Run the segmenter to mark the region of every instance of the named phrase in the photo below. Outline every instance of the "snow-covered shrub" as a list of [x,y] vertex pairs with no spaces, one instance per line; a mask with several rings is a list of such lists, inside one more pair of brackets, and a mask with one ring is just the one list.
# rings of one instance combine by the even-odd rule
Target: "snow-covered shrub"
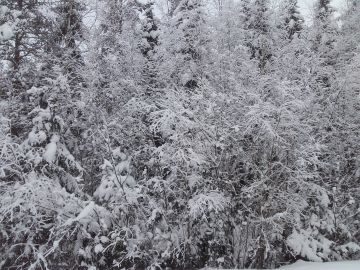
[[35,269],[40,268],[51,269],[55,267],[73,267],[73,265],[104,265],[105,261],[94,261],[101,244],[102,235],[106,236],[107,230],[111,223],[111,216],[105,209],[96,205],[92,202],[83,201],[73,194],[69,193],[55,180],[38,174],[33,171],[23,176],[23,181],[2,187],[1,192],[0,210],[1,216],[1,236],[2,242],[1,263],[3,267],[15,266],[25,269]]

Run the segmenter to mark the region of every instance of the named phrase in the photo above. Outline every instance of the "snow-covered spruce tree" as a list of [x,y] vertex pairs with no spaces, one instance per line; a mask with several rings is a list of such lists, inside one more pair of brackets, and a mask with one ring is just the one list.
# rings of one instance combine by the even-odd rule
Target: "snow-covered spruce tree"
[[280,27],[284,26],[285,31],[286,30],[288,39],[292,39],[294,36],[299,35],[299,34],[303,28],[304,18],[303,20],[302,16],[299,11],[298,6],[298,0],[285,0],[282,4],[280,14],[282,18],[281,18],[283,21]]
[[[28,137],[12,154],[19,156],[7,167],[22,168],[19,172],[5,168],[5,178],[6,184],[1,187],[2,196],[0,201],[2,246],[4,249],[1,254],[1,265],[6,268],[12,266],[24,269],[31,268],[36,269],[40,267],[49,269],[60,266],[69,268],[89,262],[89,254],[95,241],[93,237],[99,235],[97,231],[110,225],[102,225],[99,218],[107,211],[101,210],[97,219],[94,211],[85,213],[87,203],[81,190],[82,168],[69,151],[64,138],[66,129],[65,122],[56,112],[53,101],[44,99],[41,94],[38,105],[31,113],[33,117],[33,128]],[[52,85],[54,90],[65,92],[64,78],[60,76]],[[94,209],[97,207],[90,203]],[[37,89],[32,89],[33,94]]]
[[77,159],[81,160],[84,156],[81,145],[83,139],[82,135],[85,125],[84,98],[83,91],[85,86],[81,71],[84,64],[79,45],[83,39],[84,29],[82,22],[84,7],[79,1],[71,0],[56,2],[50,2],[46,10],[49,21],[47,28],[47,36],[44,42],[42,54],[38,58],[38,63],[33,87],[28,92],[31,101],[40,100],[43,107],[47,105],[51,106],[52,114],[56,115],[64,120],[63,142]]
[[26,0],[14,1],[5,0],[1,2],[1,33],[2,41],[0,46],[2,59],[8,61],[9,69],[13,78],[14,87],[19,91],[31,83],[26,76],[31,71],[26,64],[32,64],[34,60],[30,58],[36,58],[43,48],[44,43],[47,32],[47,25],[48,21],[44,13],[48,5],[47,3],[30,1]]
[[86,198],[81,189],[82,176],[83,170],[75,158],[70,152],[76,150],[75,144],[78,128],[76,121],[80,120],[79,115],[82,108],[80,97],[79,77],[76,72],[79,61],[79,56],[75,39],[78,35],[78,21],[74,17],[74,1],[60,3],[63,6],[52,6],[50,10],[59,11],[52,21],[58,28],[49,26],[47,30],[53,38],[44,40],[43,55],[39,64],[41,68],[37,74],[34,86],[27,92],[36,106],[31,113],[33,127],[27,138],[19,147],[20,157],[18,162],[22,169],[20,178],[16,181],[10,181],[2,192],[1,209],[1,223],[6,226],[2,232],[6,250],[2,255],[2,263],[5,268],[10,265],[22,268],[31,268],[76,267],[82,264],[91,264],[95,256],[89,255],[95,242],[94,235],[99,235],[97,231],[107,226],[100,222],[100,217],[106,212],[102,209],[97,219],[94,209],[98,207],[91,203],[87,206]]
[[302,89],[303,98],[309,98],[309,90],[313,77],[309,70],[315,69],[315,64],[313,60],[314,54],[311,49],[311,45],[308,40],[306,30],[303,24],[304,20],[297,9],[297,1],[290,0],[288,1],[284,1],[280,7],[277,14],[278,18],[272,28],[272,34],[274,42],[274,54],[273,71],[283,80],[287,80],[287,82]]
[[[281,50],[285,46],[289,45],[291,42],[295,45],[304,46],[304,44],[300,45],[297,39],[304,39],[304,32],[303,34],[304,27],[304,19],[300,13],[297,0],[285,0],[280,3],[278,9],[272,15],[271,35],[274,41],[274,47],[276,47],[276,50]],[[281,54],[279,57],[276,56],[274,57],[281,58]],[[293,38],[296,41],[292,42]],[[300,56],[300,53],[296,54]]]
[[162,41],[162,52],[164,55],[164,60],[161,69],[161,73],[165,74],[166,78],[170,78],[170,83],[193,90],[199,86],[204,75],[203,59],[207,52],[206,48],[207,38],[207,28],[205,22],[205,14],[203,1],[186,0],[182,0],[178,5],[170,22],[170,26],[167,30]]
[[269,0],[256,0],[254,1],[246,1],[243,3],[244,7],[245,17],[245,25],[246,33],[245,44],[250,50],[251,54],[251,58],[257,61],[259,69],[262,73],[266,73],[271,56],[272,41],[270,37],[269,16]]
[[2,38],[0,43],[1,71],[2,74],[0,79],[2,96],[14,105],[10,106],[11,133],[19,138],[19,141],[23,140],[31,128],[28,124],[29,120],[26,116],[32,109],[25,91],[33,86],[37,75],[37,65],[39,56],[43,51],[47,41],[49,20],[47,13],[49,4],[44,2],[23,0],[19,1],[7,1],[5,0],[0,3],[1,14],[0,18],[0,30]]
[[79,83],[79,75],[76,70],[78,69],[81,62],[82,61],[79,47],[78,46],[82,38],[83,32],[82,20],[80,11],[84,8],[78,0],[67,0],[59,2],[54,8],[54,12],[56,13],[57,34],[54,38],[58,48],[52,52],[60,58],[61,58],[65,71],[70,80],[70,82],[74,85]]
[[157,77],[158,69],[156,59],[156,53],[157,47],[159,43],[159,24],[158,20],[155,16],[154,11],[154,2],[155,1],[151,0],[141,6],[142,15],[141,22],[141,39],[140,48],[145,60],[142,77],[143,77],[143,83],[147,88],[147,95],[151,95],[154,90],[159,86]]
[[345,13],[341,17],[341,21],[342,23],[339,40],[336,44],[337,58],[339,59],[338,64],[342,65],[346,65],[350,59],[355,56],[360,38],[360,33],[356,30],[359,28],[360,18],[358,17],[359,13],[359,9],[360,9],[358,1],[349,1],[349,6]]
[[[80,165],[76,163],[73,156],[71,156],[69,151],[65,145],[67,142],[60,136],[69,135],[69,131],[66,125],[70,122],[65,122],[61,116],[62,112],[58,102],[61,104],[65,101],[60,99],[60,93],[65,94],[66,92],[68,99],[71,95],[71,90],[68,82],[66,76],[62,75],[60,70],[58,70],[59,74],[58,77],[53,80],[49,78],[48,85],[38,88],[34,87],[28,91],[30,94],[39,96],[38,101],[38,106],[30,113],[33,117],[33,128],[23,146],[25,151],[32,157],[39,161],[39,164],[32,165],[32,171],[38,165],[42,167],[41,158],[52,165],[57,159],[64,159],[61,162],[76,174],[80,175],[82,170]],[[68,186],[65,175],[64,185],[72,192],[76,192],[77,188],[71,184]],[[61,171],[54,172],[54,174],[61,178]],[[71,179],[70,182],[72,182],[76,179]],[[63,157],[59,157],[62,155],[66,155]]]
[[315,9],[315,13],[313,21],[314,27],[312,28],[311,39],[313,50],[318,54],[319,68],[316,72],[317,80],[319,87],[324,89],[323,94],[325,94],[325,89],[329,89],[331,85],[334,76],[334,72],[333,67],[335,63],[335,53],[334,48],[337,35],[337,27],[333,17],[334,10],[330,4],[330,0],[320,0],[316,2]]

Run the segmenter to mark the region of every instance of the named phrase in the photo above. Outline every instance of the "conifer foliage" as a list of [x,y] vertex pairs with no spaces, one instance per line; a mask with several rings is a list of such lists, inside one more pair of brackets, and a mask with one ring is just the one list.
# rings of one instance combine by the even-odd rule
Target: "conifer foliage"
[[312,21],[304,20],[297,0],[282,0],[276,5],[266,0],[213,1],[197,0],[98,0],[64,0],[58,1],[0,0],[0,269],[200,269],[204,267],[268,269],[301,260],[323,262],[360,258],[360,158],[360,34],[360,6],[357,1],[349,1],[347,7],[337,13],[329,0],[315,0]]

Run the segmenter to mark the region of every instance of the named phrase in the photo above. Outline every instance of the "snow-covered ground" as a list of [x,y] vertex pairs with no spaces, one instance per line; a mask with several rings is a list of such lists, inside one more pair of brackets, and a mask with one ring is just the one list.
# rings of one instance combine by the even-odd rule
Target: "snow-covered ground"
[[347,261],[341,262],[321,263],[317,263],[300,261],[296,263],[291,265],[280,268],[282,270],[360,270],[360,261]]
[[[299,261],[294,264],[282,267],[277,270],[360,270],[360,261],[351,261],[337,262],[323,263]],[[206,268],[202,270],[216,270],[213,268]],[[235,270],[237,269],[232,269]]]

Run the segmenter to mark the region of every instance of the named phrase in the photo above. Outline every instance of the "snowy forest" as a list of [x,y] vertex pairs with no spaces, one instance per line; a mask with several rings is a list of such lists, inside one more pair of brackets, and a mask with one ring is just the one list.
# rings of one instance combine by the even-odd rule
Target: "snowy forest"
[[270,269],[293,263],[298,260],[324,262],[360,259],[360,0],[347,0],[343,10],[335,10],[330,0],[313,0],[310,20],[304,17],[296,0],[0,0],[0,269],[96,270],[119,269],[200,269],[204,267]]

